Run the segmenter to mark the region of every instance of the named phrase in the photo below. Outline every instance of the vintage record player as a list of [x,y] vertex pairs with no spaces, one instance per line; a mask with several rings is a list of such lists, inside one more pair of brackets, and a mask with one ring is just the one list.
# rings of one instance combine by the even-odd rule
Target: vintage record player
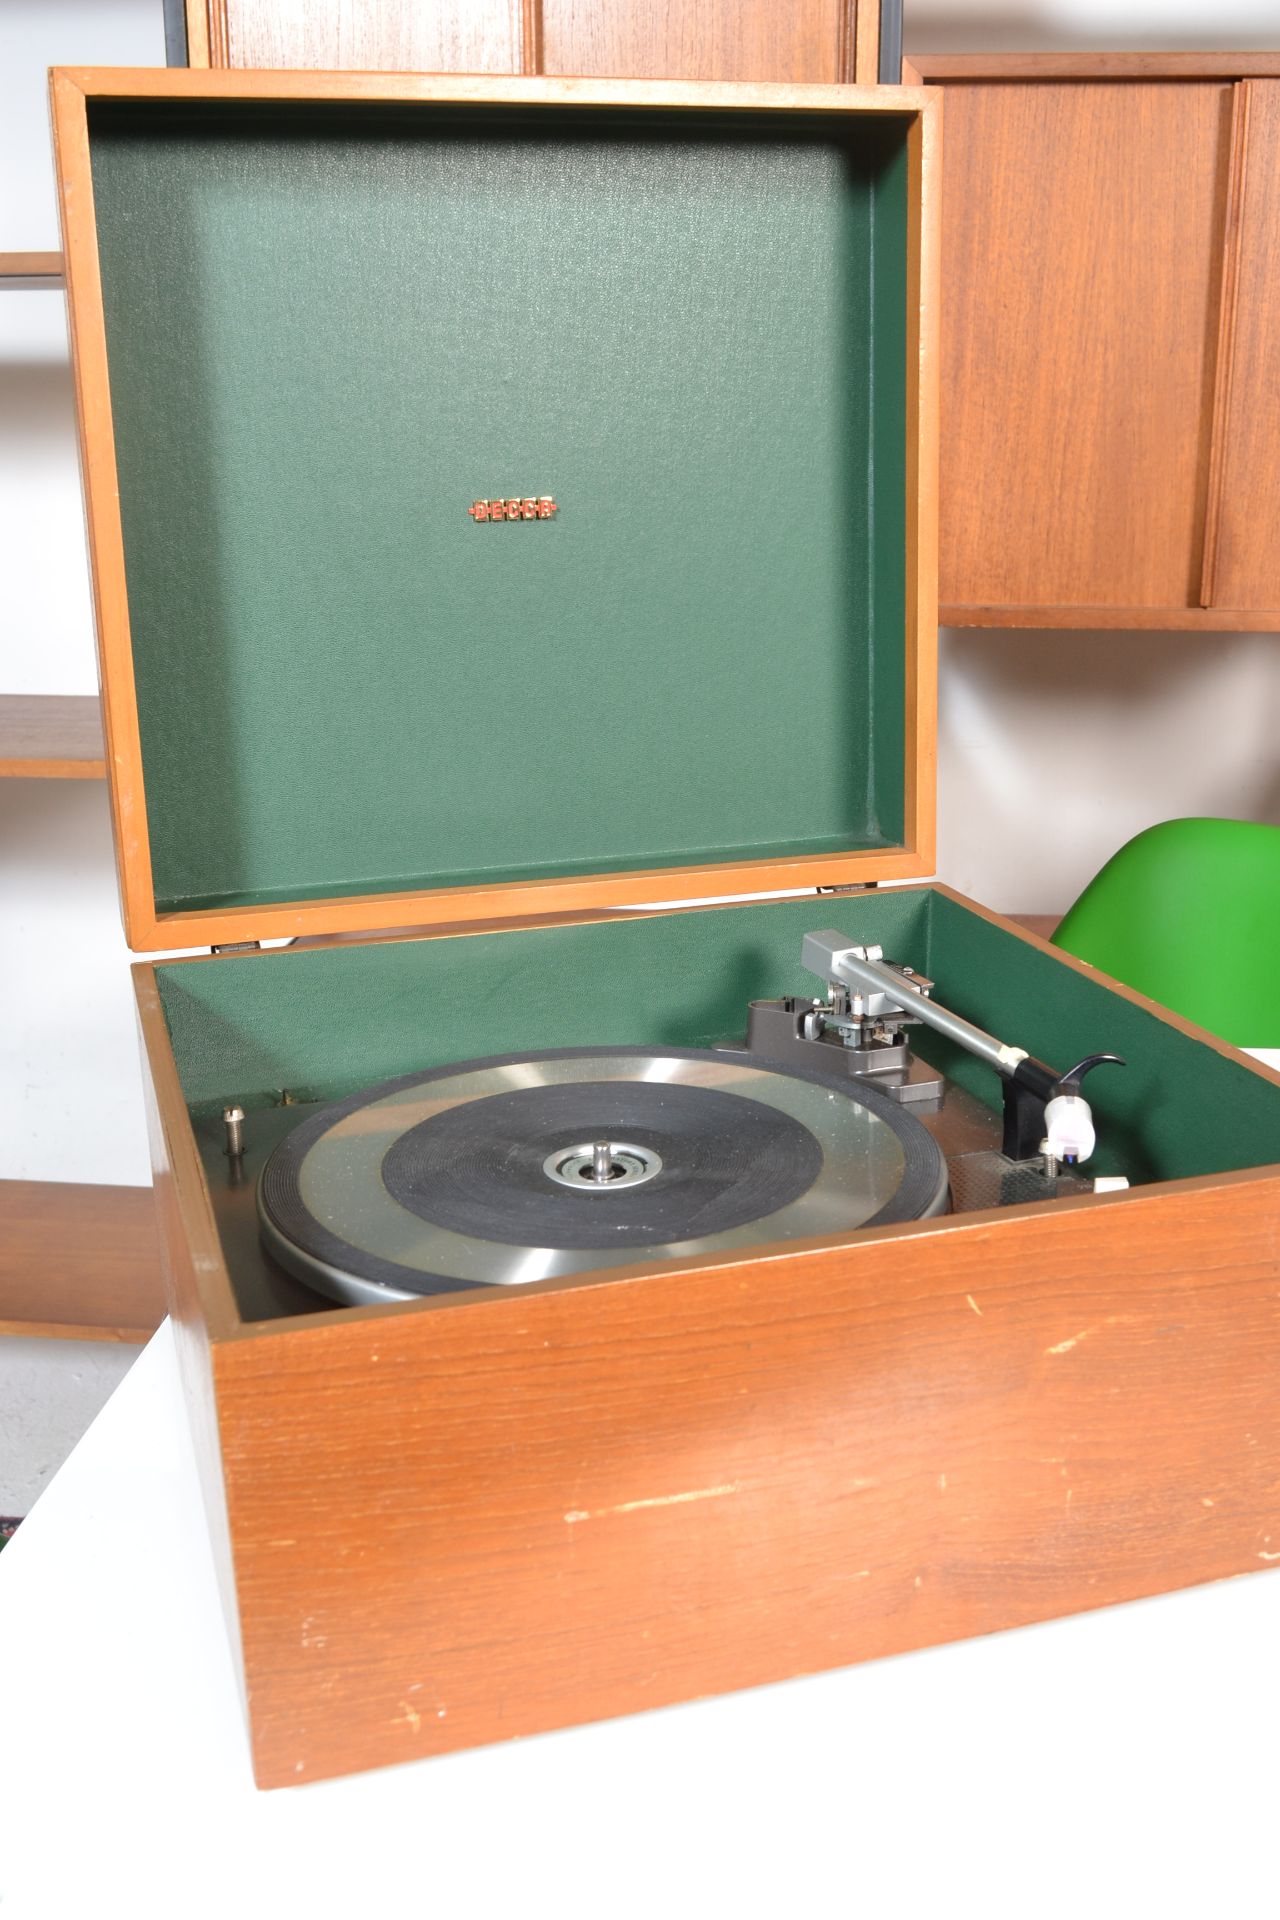
[[57,72],[55,119],[113,800],[127,932],[134,950],[214,949],[135,968],[173,1312],[261,1784],[283,1785],[713,1693],[1248,1570],[1280,1558],[1280,1080],[945,887],[898,885],[932,870],[938,100],[919,91],[345,76]]

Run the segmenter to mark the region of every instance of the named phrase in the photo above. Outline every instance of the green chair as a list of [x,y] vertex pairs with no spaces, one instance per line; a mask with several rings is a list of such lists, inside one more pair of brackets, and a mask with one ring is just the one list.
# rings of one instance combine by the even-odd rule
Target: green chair
[[1280,1047],[1280,827],[1224,819],[1190,818],[1168,821],[1139,833],[1109,860],[1064,917],[1053,937],[1053,943],[1234,1044],[1257,1048]]

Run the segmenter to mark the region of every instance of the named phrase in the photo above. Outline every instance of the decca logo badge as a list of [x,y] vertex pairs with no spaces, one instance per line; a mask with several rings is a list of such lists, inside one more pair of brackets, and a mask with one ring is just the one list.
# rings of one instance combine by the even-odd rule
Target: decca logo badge
[[478,499],[466,510],[474,522],[549,519],[557,512],[557,504],[552,496],[514,498]]

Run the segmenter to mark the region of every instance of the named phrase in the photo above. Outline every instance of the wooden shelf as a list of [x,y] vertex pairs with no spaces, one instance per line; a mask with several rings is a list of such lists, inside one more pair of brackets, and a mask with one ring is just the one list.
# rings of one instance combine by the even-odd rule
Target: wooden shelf
[[166,1313],[152,1189],[141,1188],[16,1181],[0,1181],[0,1334],[144,1344]]
[[984,606],[943,604],[939,609],[939,626],[953,628],[1080,630],[1242,632],[1274,633],[1280,631],[1280,609],[1197,607],[1164,608],[1105,606],[1020,605]]
[[1273,51],[1085,51],[1074,51],[939,54],[915,53],[903,57],[902,82],[1047,81],[1194,80],[1212,78],[1227,81],[1280,76],[1280,53]]
[[0,289],[15,290],[40,290],[61,288],[64,283],[64,259],[60,252],[27,251],[23,252],[0,252]]
[[0,777],[101,779],[106,776],[100,702],[96,696],[42,696],[0,695]]

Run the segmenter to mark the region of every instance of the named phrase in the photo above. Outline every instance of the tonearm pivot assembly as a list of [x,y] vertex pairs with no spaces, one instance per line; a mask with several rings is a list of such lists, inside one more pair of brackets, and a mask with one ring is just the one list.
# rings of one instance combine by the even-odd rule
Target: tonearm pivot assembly
[[1113,1053],[1091,1053],[1064,1072],[995,1037],[932,999],[933,982],[905,966],[886,962],[880,947],[853,945],[837,931],[807,933],[802,946],[801,965],[827,983],[827,999],[787,998],[750,1004],[747,1047],[770,1058],[795,1057],[797,1051],[831,1070],[833,1050],[839,1050],[846,1070],[904,1101],[936,1103],[941,1096],[944,1078],[910,1053],[908,1029],[925,1024],[995,1069],[1002,1079],[1004,1096],[1003,1154],[1017,1163],[1041,1156],[1048,1172],[1084,1165],[1096,1145],[1091,1109],[1080,1088],[1085,1075],[1101,1063],[1125,1064]]

